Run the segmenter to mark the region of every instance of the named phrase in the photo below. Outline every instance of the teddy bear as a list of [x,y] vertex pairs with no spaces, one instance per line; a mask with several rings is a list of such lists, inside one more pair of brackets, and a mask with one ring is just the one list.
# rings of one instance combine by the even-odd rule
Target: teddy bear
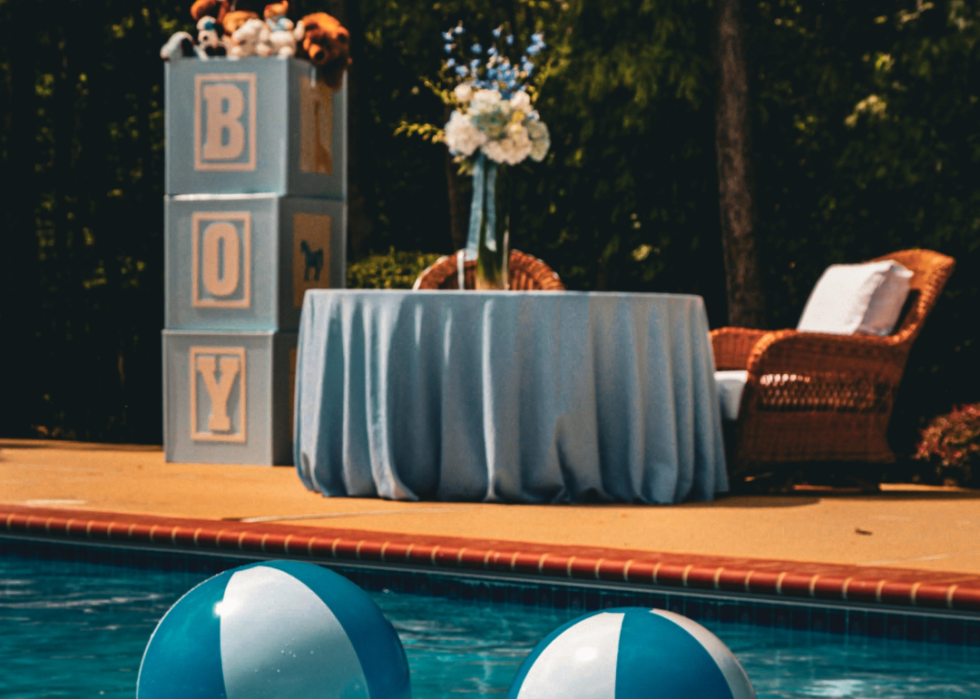
[[305,16],[300,22],[297,30],[302,32],[301,51],[313,64],[324,68],[323,75],[324,82],[334,91],[339,90],[342,84],[344,72],[350,63],[349,48],[349,31],[341,25],[337,19],[326,13],[319,12]]
[[259,16],[255,12],[240,10],[234,10],[226,13],[221,21],[223,27],[226,35],[230,37],[247,22],[251,20],[259,20]]
[[298,41],[302,38],[302,34],[297,35],[297,30],[292,21],[287,16],[289,5],[288,0],[267,5],[264,10],[264,18],[270,29],[269,40],[273,47],[276,55],[285,56],[295,56]]
[[190,11],[192,18],[197,22],[206,17],[210,17],[215,18],[218,23],[222,22],[225,16],[232,8],[229,4],[228,0],[196,0],[193,4]]
[[[234,58],[238,58],[250,56],[258,56],[267,57],[274,54],[274,49],[269,40],[270,32],[268,26],[263,20],[256,18],[248,18],[242,23],[237,25],[231,34],[228,55]],[[225,16],[226,25],[230,17],[236,13],[231,13]],[[232,22],[232,27],[237,23]]]

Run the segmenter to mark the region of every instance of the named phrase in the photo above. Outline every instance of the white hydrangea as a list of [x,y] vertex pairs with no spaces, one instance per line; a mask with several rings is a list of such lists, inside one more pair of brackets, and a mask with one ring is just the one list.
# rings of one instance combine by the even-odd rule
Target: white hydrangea
[[472,99],[474,91],[470,83],[460,83],[454,90],[454,95],[459,102],[464,104],[469,102]]
[[526,124],[531,143],[530,157],[537,162],[543,161],[550,147],[550,135],[546,124],[538,120],[528,120]]
[[445,140],[451,151],[469,157],[481,146],[487,142],[488,136],[475,126],[468,116],[457,110],[452,112],[451,117],[445,128]]
[[500,164],[517,165],[532,153],[532,144],[527,128],[522,125],[511,123],[505,130],[505,135],[502,139],[489,140],[481,146],[482,152],[490,159]]
[[486,134],[489,139],[503,138],[505,129],[512,119],[512,113],[507,102],[497,101],[474,101],[470,106],[468,114],[474,126]]
[[531,104],[529,94],[523,91],[519,91],[514,93],[510,100],[510,105],[514,110],[529,113],[531,110]]
[[478,89],[472,96],[472,101],[476,107],[482,104],[487,105],[493,105],[501,102],[501,94],[498,90]]

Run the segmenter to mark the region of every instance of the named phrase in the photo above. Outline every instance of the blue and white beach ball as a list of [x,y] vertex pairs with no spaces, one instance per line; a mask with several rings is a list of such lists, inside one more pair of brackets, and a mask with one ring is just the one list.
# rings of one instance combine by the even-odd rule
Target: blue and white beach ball
[[193,588],[167,612],[152,635],[143,658],[138,679],[137,699],[312,699],[341,697],[353,699],[410,699],[408,664],[397,633],[374,602],[357,586],[335,573],[310,563],[281,561],[260,563],[226,571]]
[[662,610],[637,608],[616,608],[582,616],[560,627],[538,644],[521,666],[509,692],[508,699],[539,699],[559,697],[563,699],[631,699],[643,697],[662,699],[756,699],[756,694],[743,668],[724,643],[701,625],[682,616]]

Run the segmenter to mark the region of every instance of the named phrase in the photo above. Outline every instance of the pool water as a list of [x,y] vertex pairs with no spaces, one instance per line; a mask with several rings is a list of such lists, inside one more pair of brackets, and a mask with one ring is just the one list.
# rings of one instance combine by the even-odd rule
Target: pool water
[[[113,697],[133,699],[142,651],[159,619],[182,594],[208,576],[0,555],[0,698],[13,699]],[[743,662],[760,698],[846,697],[882,699],[980,697],[980,648],[919,642],[892,641],[722,623],[707,624]],[[504,694],[521,661],[532,647],[550,631],[579,613],[499,604],[455,601],[380,591],[370,593],[399,631],[410,663],[414,699],[433,699],[467,694],[475,696]]]

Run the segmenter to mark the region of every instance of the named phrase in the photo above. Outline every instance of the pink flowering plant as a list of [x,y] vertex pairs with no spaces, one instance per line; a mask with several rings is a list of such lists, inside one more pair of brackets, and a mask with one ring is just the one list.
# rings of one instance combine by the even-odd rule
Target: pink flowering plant
[[945,482],[953,484],[968,485],[980,484],[980,403],[957,407],[949,414],[935,418],[923,432],[915,458],[929,462],[935,470],[937,476]]

